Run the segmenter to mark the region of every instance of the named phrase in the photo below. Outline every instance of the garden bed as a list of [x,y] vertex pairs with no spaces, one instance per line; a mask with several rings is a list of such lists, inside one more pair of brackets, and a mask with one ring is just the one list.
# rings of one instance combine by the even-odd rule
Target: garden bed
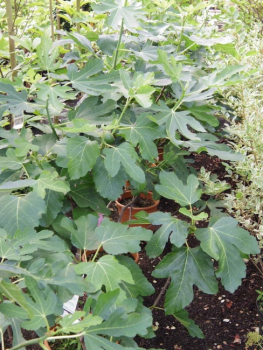
[[[238,50],[235,43],[239,22],[237,9],[231,5],[221,9],[212,21],[208,3],[196,1],[158,1],[154,4],[147,0],[96,0],[83,11],[80,0],[67,2],[49,2],[47,10],[42,1],[30,8],[31,0],[13,5],[7,0],[0,7],[0,25],[5,64],[0,70],[0,289],[0,340],[2,348],[11,350],[47,348],[47,343],[66,343],[67,350],[81,341],[83,350],[159,349],[174,350],[204,349],[209,350],[245,347],[246,334],[256,326],[254,307],[256,289],[260,288],[261,277],[248,259],[261,253],[255,232],[248,228],[223,201],[225,194],[229,196],[237,189],[241,178],[233,168],[251,152],[234,152],[235,145],[227,142],[223,124],[234,116],[236,106],[228,108],[224,99],[235,97],[232,87],[248,81],[252,70],[238,63],[240,55],[255,55],[243,47]],[[141,210],[136,204],[140,197],[152,198],[155,204]],[[132,197],[116,210],[114,204],[127,196]],[[135,256],[142,249],[140,265],[128,255]],[[63,18],[69,24],[68,31],[60,31]],[[223,32],[218,31],[218,20],[224,21]],[[237,192],[236,197],[241,199],[244,193]],[[66,308],[67,303],[74,305],[72,310]],[[3,336],[10,336],[5,345]],[[236,59],[229,65],[230,56]]]

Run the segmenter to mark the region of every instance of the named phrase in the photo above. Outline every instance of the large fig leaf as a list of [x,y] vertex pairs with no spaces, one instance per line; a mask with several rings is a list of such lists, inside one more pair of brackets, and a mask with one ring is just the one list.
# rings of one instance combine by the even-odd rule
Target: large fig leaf
[[202,193],[202,189],[198,189],[199,185],[199,181],[197,177],[192,174],[188,176],[186,185],[174,174],[176,173],[162,171],[160,174],[160,181],[161,185],[156,185],[155,188],[158,193],[166,198],[174,200],[182,206],[190,205],[194,203],[200,199]]
[[86,334],[102,334],[119,337],[122,336],[134,337],[138,334],[143,335],[147,334],[147,329],[151,324],[152,320],[151,316],[145,313],[141,314],[136,313],[126,314],[122,308],[119,308],[111,314],[108,320],[96,326],[90,327]]
[[[12,243],[13,243],[12,241],[6,238],[7,235],[8,234],[5,231],[1,229],[0,230],[0,256],[3,261],[6,259],[11,260],[18,260],[18,262],[21,258],[20,254],[19,253],[19,249],[15,248]],[[5,234],[6,233],[6,235],[4,236],[2,235],[4,231]]]
[[[103,320],[101,317],[90,314],[83,318],[84,314],[85,316],[85,311],[77,311],[73,313],[75,314],[69,314],[63,317],[61,321],[60,322],[60,326],[62,327],[61,332],[70,333],[76,333],[81,332],[87,328],[91,327],[92,326],[100,324]],[[76,321],[80,319],[82,319],[80,321],[76,322]]]
[[46,327],[47,322],[46,317],[49,315],[59,315],[63,313],[62,303],[58,303],[57,297],[55,293],[49,288],[48,291],[44,291],[39,288],[36,281],[30,278],[26,277],[26,284],[34,300],[28,297],[27,299],[29,305],[33,311],[33,317],[29,321],[25,321],[21,324],[23,328],[29,330],[37,330],[42,327]]
[[197,337],[202,339],[204,338],[204,334],[203,333],[193,320],[189,319],[187,310],[183,309],[173,314],[174,317],[185,327],[186,327],[189,333],[192,337]]
[[92,314],[95,316],[99,316],[103,318],[104,319],[108,319],[113,310],[116,308],[116,302],[119,294],[119,290],[117,288],[117,290],[106,292],[108,293],[101,293],[98,298],[96,302],[95,308],[93,309]]
[[0,257],[3,259],[13,260],[16,261],[22,260],[27,260],[31,257],[26,256],[32,253],[39,249],[45,250],[51,252],[64,252],[67,248],[64,241],[57,236],[53,236],[53,231],[44,230],[37,232],[32,229],[25,229],[22,233],[19,229],[15,232],[14,236],[7,234],[4,230],[0,229]]
[[32,186],[33,187],[33,191],[43,198],[45,198],[47,189],[51,190],[55,192],[60,192],[64,194],[64,195],[71,190],[68,184],[64,181],[59,178],[57,173],[55,172],[51,173],[48,171],[42,171],[38,179],[37,178],[37,183]]
[[221,282],[228,291],[234,292],[241,283],[241,279],[245,277],[245,264],[240,254],[240,251],[249,254],[256,254],[260,252],[259,247],[255,237],[251,236],[249,232],[237,226],[238,222],[234,218],[228,217],[222,217],[207,228],[203,229],[196,229],[196,236],[201,242],[201,248],[213,258],[219,262],[219,267],[216,273],[217,277],[221,278]]
[[112,100],[108,100],[104,103],[100,104],[97,104],[98,100],[98,98],[93,96],[84,100],[76,110],[75,112],[71,114],[71,119],[74,118],[79,119],[83,119],[87,120],[90,124],[94,124],[98,125],[106,123],[109,123],[110,120],[112,120],[112,117],[105,117],[115,110],[117,106],[116,102]]
[[5,157],[0,157],[0,171],[2,171],[6,169],[15,170],[21,169],[22,167],[22,158],[16,156],[15,151],[14,149],[8,149]]
[[95,233],[95,227],[96,229],[98,222],[98,218],[95,216],[90,214],[86,216],[88,217],[81,216],[76,220],[74,222],[77,227],[77,229],[75,229],[72,225],[71,230],[72,234],[71,238],[72,242],[77,248],[87,250],[93,250],[97,249],[100,244],[100,242],[96,236]]
[[200,140],[200,138],[194,133],[190,131],[187,125],[189,125],[191,129],[201,132],[205,132],[206,131],[202,125],[195,118],[191,117],[189,111],[182,111],[178,112],[166,106],[164,102],[160,102],[160,106],[156,106],[152,107],[153,111],[160,112],[154,116],[156,122],[160,125],[165,123],[166,127],[167,133],[171,140],[176,146],[182,143],[176,136],[178,132],[186,138],[192,140]]
[[110,255],[105,255],[96,262],[80,263],[75,267],[75,271],[79,274],[87,274],[87,279],[95,288],[95,290],[100,290],[103,285],[105,286],[107,291],[112,291],[119,288],[119,284],[123,281],[130,283],[135,283],[130,272],[127,268],[120,264],[114,256]]
[[105,204],[102,198],[95,189],[91,183],[86,179],[84,179],[79,181],[75,181],[71,183],[71,192],[68,194],[72,197],[79,207],[83,208],[88,207],[92,208],[94,211],[102,213],[107,215],[109,214],[109,210],[107,209]]
[[[17,346],[26,341],[23,337],[21,330],[21,319],[17,316],[21,316],[18,314],[13,314],[13,316],[12,317],[8,317],[5,312],[1,313],[0,311],[0,333],[4,334],[7,327],[7,326],[11,326],[12,328],[13,342],[13,347]],[[16,306],[12,304],[2,303],[0,307],[4,305],[10,307],[11,305]],[[18,349],[25,350],[27,349],[25,347],[21,347]],[[22,310],[21,308],[17,306],[17,309]],[[0,339],[0,343],[1,345],[1,341]]]
[[86,348],[94,350],[100,350],[104,349],[111,350],[134,350],[134,348],[130,348],[124,347],[118,344],[119,343],[112,342],[106,338],[103,337],[96,334],[90,333],[92,334],[85,335],[84,338]]
[[127,174],[131,176],[134,180],[140,183],[145,183],[145,175],[141,168],[135,163],[138,157],[135,150],[133,146],[127,142],[125,142],[120,145],[121,146],[109,148],[104,149],[103,153],[106,155],[105,162],[105,166],[110,176],[113,177],[117,174],[120,168],[121,164],[123,165]]
[[152,231],[145,229],[141,227],[128,227],[120,223],[113,222],[106,218],[102,222],[100,226],[96,230],[96,235],[100,241],[105,251],[110,254],[116,255],[130,252],[133,253],[140,251],[140,241],[149,241],[152,236]]
[[153,272],[153,276],[159,278],[171,277],[171,283],[166,293],[165,300],[165,310],[166,314],[173,314],[179,311],[188,305],[189,305],[193,298],[193,286],[194,284],[205,293],[212,294],[216,294],[218,289],[217,282],[214,273],[214,268],[210,257],[205,253],[204,253],[200,247],[193,248],[185,247],[177,248],[172,252],[166,255]]
[[109,82],[116,82],[119,78],[119,73],[115,71],[109,72],[111,73],[97,75],[96,77],[90,78],[89,77],[103,71],[103,61],[99,59],[95,58],[96,59],[90,59],[87,63],[85,67],[78,71],[77,65],[71,63],[68,67],[68,76],[71,81],[74,88],[78,90],[86,93],[90,96],[99,96],[102,91],[107,91],[112,88]]
[[10,111],[12,115],[20,115],[24,113],[24,111],[31,113],[35,111],[39,106],[37,104],[31,103],[27,101],[27,95],[26,91],[22,90],[21,92],[17,92],[14,87],[10,84],[0,83],[0,91],[6,93],[4,94],[0,94],[0,105],[4,104]]
[[37,181],[32,179],[23,179],[25,180],[11,181],[6,182],[0,186],[0,192],[11,192],[16,190],[21,189],[28,187],[32,187],[32,186],[37,184]]
[[125,183],[125,181],[127,178],[126,174],[123,168],[121,167],[119,171],[114,177],[110,176],[105,167],[104,162],[102,158],[98,158],[97,162],[94,167],[93,170],[94,175],[94,179],[97,191],[104,197],[105,197],[110,200],[115,200],[120,197],[120,196],[123,192],[123,188]]
[[26,229],[23,231],[18,230],[13,237],[13,245],[16,249],[20,248],[20,254],[30,254],[39,249],[48,251],[49,252],[65,252],[68,248],[63,240],[56,235],[50,230],[42,230],[38,232],[32,229]]
[[214,156],[216,156],[223,160],[238,161],[240,161],[244,159],[244,155],[243,155],[239,153],[235,153],[228,145],[224,144],[218,143],[218,138],[214,135],[206,133],[202,133],[204,134],[197,134],[200,139],[199,141],[190,140],[188,141],[184,141],[183,144],[185,147],[189,148],[189,151],[193,152],[197,152],[206,151],[209,155]]
[[57,138],[56,137],[53,133],[48,133],[50,134],[45,134],[35,137],[33,141],[33,144],[39,147],[39,149],[38,153],[42,155],[45,155],[49,153],[51,149],[55,144],[57,142]]
[[43,214],[41,219],[40,222],[41,225],[46,227],[50,225],[57,216],[58,214],[61,210],[63,206],[64,195],[60,192],[56,192],[48,189],[46,191],[46,195],[44,199],[46,203],[47,211]]
[[[59,275],[52,277],[48,275],[47,277],[44,273],[40,274],[39,271],[33,273],[25,268],[23,268],[6,263],[2,263],[0,266],[0,274],[10,275],[11,274],[15,275],[28,276],[45,286],[47,285],[51,285],[64,288],[74,294],[80,295],[87,289],[87,285],[83,278],[74,274],[70,273],[70,274]],[[70,270],[70,265],[66,267],[66,271]],[[55,256],[56,258],[60,255],[57,252]],[[56,259],[55,264],[60,267]],[[47,252],[43,253],[48,257]]]
[[184,244],[188,235],[188,224],[184,221],[180,220],[174,217],[169,213],[157,212],[148,216],[148,220],[154,225],[162,225],[154,234],[152,239],[148,243],[146,247],[146,251],[150,258],[158,256],[162,253],[165,246],[170,237],[170,240],[175,246],[180,247]]
[[28,300],[24,292],[15,284],[7,282],[3,280],[1,281],[0,282],[0,292],[9,300],[14,303],[17,303],[22,309],[26,311],[28,317],[33,315],[33,310],[31,306],[28,302]]
[[120,74],[123,86],[121,90],[125,97],[135,98],[135,99],[141,106],[145,108],[149,108],[152,104],[151,96],[156,89],[152,86],[155,82],[153,73],[139,74],[135,75],[132,79],[128,72],[124,71],[120,71]]
[[1,215],[0,218],[0,227],[4,228],[9,234],[14,234],[17,229],[23,230],[27,228],[33,228],[38,226],[41,215],[46,211],[46,205],[44,200],[36,194],[31,192],[22,197],[18,197],[11,195],[7,195],[0,198]]
[[6,183],[9,182],[14,182],[19,180],[20,178],[20,171],[9,170],[5,170],[1,172],[0,177],[0,184],[1,186]]
[[163,50],[158,49],[157,51],[158,55],[158,62],[162,64],[166,73],[172,80],[173,81],[178,81],[180,77],[182,69],[182,64],[177,62],[175,58],[171,55],[170,60],[171,60],[171,64],[169,61],[167,53],[162,49]]
[[67,145],[67,151],[69,159],[68,169],[71,179],[78,179],[86,175],[88,171],[92,170],[92,169],[96,162],[100,154],[99,147],[98,143],[95,141],[91,141],[87,138],[82,136],[77,136],[68,140]]
[[135,28],[140,26],[138,19],[142,17],[142,9],[141,4],[135,1],[131,1],[129,6],[125,6],[126,2],[123,0],[104,0],[99,2],[101,4],[96,4],[92,6],[95,13],[109,13],[111,14],[107,17],[106,24],[116,30],[123,20],[126,27],[129,28]]
[[58,99],[60,98],[68,100],[76,98],[75,97],[76,93],[70,93],[68,92],[73,90],[69,87],[64,85],[64,86],[57,85],[53,86],[49,84],[45,84],[41,83],[43,84],[36,84],[36,87],[39,89],[38,94],[38,98],[44,101],[43,105],[48,100],[51,105],[58,111],[63,111],[61,110],[64,108],[64,104]]
[[141,296],[145,296],[150,295],[154,293],[154,289],[150,282],[147,279],[142,272],[138,264],[131,258],[127,256],[117,256],[117,260],[118,260],[120,264],[127,267],[131,273],[134,281],[136,281],[136,283],[135,284],[131,284],[127,282],[123,281],[120,285],[122,289],[126,292],[127,297],[132,298],[136,298],[141,295]]
[[59,68],[60,64],[60,62],[55,62],[58,58],[59,54],[59,52],[58,48],[53,48],[53,43],[50,37],[45,33],[41,38],[41,42],[38,46],[37,49],[37,53],[38,63],[43,70],[52,71],[54,71]]
[[131,124],[126,126],[122,129],[120,129],[120,133],[135,147],[139,144],[141,153],[143,158],[149,161],[153,161],[158,156],[157,147],[153,141],[160,137],[165,137],[164,129],[160,126],[154,123],[149,119],[147,114],[140,114],[134,123],[131,122]]

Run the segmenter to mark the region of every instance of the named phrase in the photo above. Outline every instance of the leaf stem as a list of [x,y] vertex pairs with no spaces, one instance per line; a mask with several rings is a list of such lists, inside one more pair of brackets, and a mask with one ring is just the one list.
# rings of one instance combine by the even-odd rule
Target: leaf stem
[[152,306],[151,308],[164,311],[164,308],[159,307],[155,306],[155,307]]
[[30,178],[30,177],[23,163],[22,166],[27,177]]
[[[123,32],[124,22],[124,18],[122,18],[121,26],[120,28],[119,37],[115,53],[114,60],[113,69],[116,69],[118,55],[119,49],[119,45],[120,47]],[[125,0],[124,7],[127,5],[127,0]]]
[[0,329],[1,337],[2,349],[5,350],[4,338],[2,329]]
[[132,99],[132,97],[131,97],[127,99],[126,103],[122,112],[118,120],[117,119],[117,124],[115,128],[113,129],[112,134],[114,134],[118,128],[119,126],[119,124],[125,113]]
[[[47,341],[51,340],[66,339],[77,338],[82,336],[85,335],[85,332],[82,332],[77,334],[71,335],[57,336],[47,337],[46,339]],[[12,350],[14,349],[9,349]]]
[[192,216],[191,217],[191,226],[194,226],[195,222],[195,221],[193,217],[193,209],[191,203],[190,205],[190,209],[189,207]]
[[116,68],[118,55],[119,47],[121,43],[122,34],[123,34],[124,19],[122,18],[121,26],[120,28],[119,37],[115,53],[113,67],[114,71]]
[[160,93],[156,99],[155,103],[158,103],[160,99],[161,98],[164,91],[166,87],[167,86],[163,86],[163,87]]
[[97,257],[97,256],[99,252],[102,247],[102,245],[101,243],[97,250],[91,262],[94,262]]
[[39,343],[47,339],[48,337],[48,335],[45,335],[40,338],[36,338],[19,344],[9,349],[5,349],[8,350],[17,350],[23,347],[27,347],[27,346]]
[[158,304],[164,292],[165,292],[169,285],[171,281],[171,277],[168,277],[165,284],[161,290],[159,294],[154,302],[154,304],[149,308],[156,308],[156,307]]
[[46,104],[46,108],[47,116],[49,123],[50,126],[54,135],[55,135],[58,140],[59,140],[59,137],[56,132],[52,123],[48,108],[48,105],[49,99],[47,99]]
[[49,0],[49,13],[50,19],[51,33],[51,37],[53,42],[55,41],[54,30],[54,24],[53,15],[52,0]]

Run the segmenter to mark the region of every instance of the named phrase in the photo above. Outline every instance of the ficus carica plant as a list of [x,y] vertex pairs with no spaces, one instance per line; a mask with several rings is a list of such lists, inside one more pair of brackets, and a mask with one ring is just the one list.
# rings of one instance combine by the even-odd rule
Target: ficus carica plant
[[[219,64],[208,64],[212,59],[211,47],[228,41],[220,34],[211,37],[201,14],[210,5],[206,2],[195,5],[178,5],[177,1],[160,2],[166,8],[159,10],[158,1],[105,0],[91,2],[92,11],[82,17],[85,22],[70,32],[60,31],[60,40],[51,41],[47,27],[39,41],[31,50],[33,57],[30,67],[17,70],[17,78],[12,82],[5,78],[0,80],[0,209],[0,294],[2,301],[0,307],[0,335],[2,349],[24,349],[29,345],[38,343],[43,349],[47,349],[46,342],[67,338],[79,338],[84,349],[101,350],[142,349],[134,340],[135,336],[154,337],[152,309],[159,306],[160,296],[150,308],[144,307],[144,297],[154,293],[154,289],[133,259],[126,254],[140,252],[140,241],[146,241],[146,253],[151,258],[160,256],[169,240],[170,253],[163,257],[153,273],[154,278],[166,279],[164,313],[173,316],[187,328],[192,336],[203,337],[203,333],[189,317],[185,308],[193,300],[193,284],[205,293],[216,294],[219,280],[227,290],[234,292],[245,276],[244,256],[258,253],[257,242],[249,233],[238,226],[238,222],[223,212],[215,199],[203,196],[203,185],[191,164],[192,155],[203,152],[226,161],[241,160],[226,143],[218,143],[219,109],[215,98],[225,87],[246,79],[242,66],[226,66]],[[158,211],[149,215],[142,214],[137,219],[146,221],[158,228],[155,233],[142,227],[132,227],[110,219],[109,203],[119,198],[128,179],[135,195],[152,191],[155,198],[163,197],[175,201],[180,207],[180,217]],[[62,317],[63,307],[74,295],[80,296],[85,303],[81,310]],[[6,345],[4,332],[12,327],[12,347]],[[24,340],[23,330],[35,331],[37,335],[34,339]],[[163,145],[163,160],[158,159],[158,148]],[[90,23],[98,23],[91,36]],[[194,235],[197,243],[193,248],[191,239]],[[214,262],[218,262],[218,269],[214,270]]]

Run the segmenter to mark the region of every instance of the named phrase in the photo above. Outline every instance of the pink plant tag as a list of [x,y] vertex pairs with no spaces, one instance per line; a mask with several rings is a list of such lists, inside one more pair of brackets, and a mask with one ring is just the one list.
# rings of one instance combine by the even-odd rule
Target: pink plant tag
[[99,213],[98,212],[99,216],[97,227],[98,226],[100,226],[101,222],[102,222],[104,217],[103,218],[103,214]]

